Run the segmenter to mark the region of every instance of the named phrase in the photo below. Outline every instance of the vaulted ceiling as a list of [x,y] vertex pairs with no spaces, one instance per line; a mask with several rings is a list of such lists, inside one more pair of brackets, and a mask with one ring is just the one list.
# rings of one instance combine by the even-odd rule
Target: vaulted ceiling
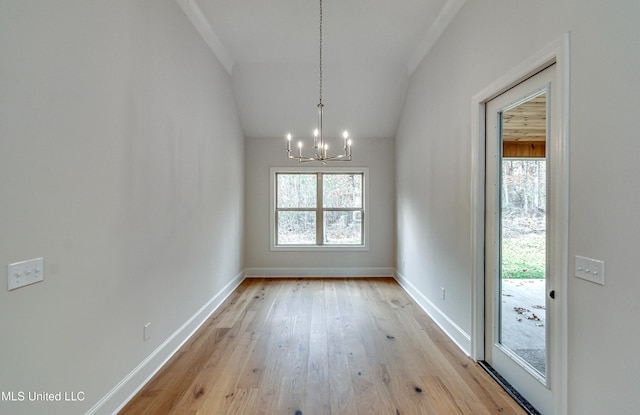
[[[244,134],[248,137],[283,137],[288,132],[300,137],[309,136],[317,122],[316,106],[319,96],[319,0],[177,0],[212,50],[230,73]],[[410,75],[463,4],[465,0],[323,0],[323,102],[325,106],[325,130],[327,137],[338,136],[340,131],[348,128],[356,146],[359,138],[386,138],[394,136],[403,104]]]

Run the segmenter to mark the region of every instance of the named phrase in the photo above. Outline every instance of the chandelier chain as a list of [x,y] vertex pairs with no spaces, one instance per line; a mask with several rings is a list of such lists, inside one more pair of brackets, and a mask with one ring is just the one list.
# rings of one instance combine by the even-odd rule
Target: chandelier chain
[[322,104],[322,96],[323,78],[322,61],[323,31],[323,19],[322,0],[318,3],[320,4],[319,33],[319,103]]

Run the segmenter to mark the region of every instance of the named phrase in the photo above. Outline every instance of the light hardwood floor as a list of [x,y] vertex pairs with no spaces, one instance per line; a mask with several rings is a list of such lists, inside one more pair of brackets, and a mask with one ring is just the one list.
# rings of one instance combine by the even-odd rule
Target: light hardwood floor
[[358,414],[418,415],[429,414],[526,414],[476,363],[464,355],[392,278],[333,279],[247,279],[158,373],[121,411],[119,415],[157,415],[174,414],[197,415],[263,414],[267,415]]

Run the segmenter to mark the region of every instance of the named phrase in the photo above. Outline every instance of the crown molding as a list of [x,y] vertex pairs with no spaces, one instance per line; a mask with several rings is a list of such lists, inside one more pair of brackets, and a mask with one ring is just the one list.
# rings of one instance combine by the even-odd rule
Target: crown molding
[[411,75],[426,56],[438,39],[455,16],[465,3],[465,0],[448,0],[442,9],[432,25],[417,47],[412,56],[407,63],[409,75]]
[[230,76],[232,74],[232,70],[235,63],[234,59],[224,46],[195,0],[176,0],[191,22],[214,54],[224,67]]

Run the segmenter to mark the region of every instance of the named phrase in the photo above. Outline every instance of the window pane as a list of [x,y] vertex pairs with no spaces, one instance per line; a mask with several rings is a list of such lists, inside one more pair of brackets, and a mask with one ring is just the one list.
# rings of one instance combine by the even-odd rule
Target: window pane
[[362,211],[331,211],[329,212],[324,212],[324,244],[362,244]]
[[362,208],[362,174],[325,174],[323,177],[323,207],[328,208]]
[[316,174],[277,174],[277,208],[315,208],[317,199],[316,190]]
[[[546,181],[546,161],[533,159],[515,160],[502,158],[501,180],[502,184],[500,207],[500,287],[502,300],[500,304],[500,343],[521,358],[540,374],[546,377],[547,371],[547,362],[546,333],[544,328],[546,317],[545,311],[547,254],[546,241],[548,230],[546,222],[546,192],[548,188]],[[527,289],[517,289],[525,282]],[[520,321],[515,325],[511,323],[515,320]]]
[[281,245],[295,245],[316,244],[316,220],[315,211],[279,211],[277,219],[278,222],[277,227],[278,234],[277,243]]

